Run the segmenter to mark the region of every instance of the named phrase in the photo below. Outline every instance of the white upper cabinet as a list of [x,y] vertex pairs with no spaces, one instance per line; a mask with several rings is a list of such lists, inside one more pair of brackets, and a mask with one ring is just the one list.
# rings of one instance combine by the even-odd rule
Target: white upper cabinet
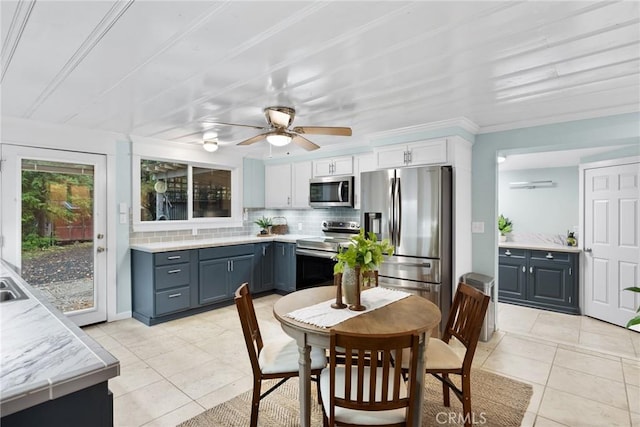
[[321,159],[313,161],[313,177],[319,177],[337,175],[349,175],[353,174],[353,156],[345,156],[343,157],[339,157],[328,159]]
[[290,208],[292,203],[291,196],[292,169],[290,164],[281,164],[277,165],[265,165],[265,208]]
[[415,142],[407,144],[401,144],[377,148],[374,150],[377,169],[412,166],[440,164],[444,164],[448,162],[447,151],[447,139],[432,140]]
[[361,154],[355,157],[354,160],[355,175],[354,184],[354,209],[360,209],[360,204],[361,172],[367,172],[376,170],[375,160],[373,153],[367,153],[365,154]]
[[309,203],[309,190],[310,188],[309,181],[312,175],[312,165],[310,161],[305,161],[292,164],[292,208],[310,208]]
[[311,161],[306,161],[289,164],[269,165],[265,166],[265,208],[279,209],[294,208],[309,208],[309,180],[311,177]]

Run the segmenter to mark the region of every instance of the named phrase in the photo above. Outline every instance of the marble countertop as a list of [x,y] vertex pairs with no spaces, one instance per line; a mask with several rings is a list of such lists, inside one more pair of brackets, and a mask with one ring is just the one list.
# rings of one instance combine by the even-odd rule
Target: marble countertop
[[83,389],[102,382],[119,375],[120,366],[118,360],[49,303],[40,292],[27,284],[4,261],[0,261],[0,276],[11,277],[22,291],[27,295],[28,299],[9,301],[0,304],[0,346],[1,350],[0,365],[0,413],[4,416]]
[[499,242],[499,248],[525,249],[551,251],[561,252],[580,253],[582,250],[578,247],[573,247],[569,246],[550,243],[536,242]]
[[251,235],[227,237],[208,239],[199,239],[170,242],[159,242],[143,244],[138,244],[130,245],[130,249],[151,253],[172,251],[179,250],[196,249],[212,247],[265,242],[273,241],[290,243],[294,243],[299,239],[313,237],[317,236],[290,234],[277,235],[273,234],[266,237],[259,237],[255,235]]

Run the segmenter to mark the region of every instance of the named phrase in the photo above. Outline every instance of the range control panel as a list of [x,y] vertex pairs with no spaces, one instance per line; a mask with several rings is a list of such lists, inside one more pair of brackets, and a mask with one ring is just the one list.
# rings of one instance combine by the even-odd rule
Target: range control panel
[[360,230],[360,223],[353,221],[322,221],[321,225],[323,231],[350,233],[357,234]]

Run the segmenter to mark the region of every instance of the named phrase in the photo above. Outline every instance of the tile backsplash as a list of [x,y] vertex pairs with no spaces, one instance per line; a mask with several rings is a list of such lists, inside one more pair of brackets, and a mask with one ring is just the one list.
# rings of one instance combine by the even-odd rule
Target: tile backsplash
[[[288,226],[288,234],[317,235],[322,235],[321,224],[322,220],[345,221],[360,221],[360,211],[348,208],[333,208],[331,209],[289,210],[261,209],[248,209],[248,220],[243,221],[243,227],[215,228],[198,230],[198,234],[194,236],[191,229],[166,231],[130,232],[130,244],[139,244],[182,241],[250,235],[257,235],[261,228],[253,222],[262,216],[274,218],[278,217],[284,217]],[[276,223],[283,223],[281,219],[277,218]]]

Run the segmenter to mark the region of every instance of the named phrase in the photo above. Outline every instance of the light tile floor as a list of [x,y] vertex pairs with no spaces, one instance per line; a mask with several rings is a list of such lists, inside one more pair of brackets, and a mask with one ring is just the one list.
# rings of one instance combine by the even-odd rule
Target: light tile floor
[[[498,304],[499,329],[489,342],[480,342],[473,363],[482,368],[532,384],[534,392],[522,426],[640,426],[640,334],[587,317],[566,315],[506,304]],[[131,319],[91,326],[84,329],[121,361],[121,375],[108,382],[114,395],[115,426],[173,426],[252,388],[251,370],[235,306],[230,306],[151,327]],[[284,333],[272,315],[272,306],[279,296],[271,295],[253,300],[263,336],[267,337]]]

